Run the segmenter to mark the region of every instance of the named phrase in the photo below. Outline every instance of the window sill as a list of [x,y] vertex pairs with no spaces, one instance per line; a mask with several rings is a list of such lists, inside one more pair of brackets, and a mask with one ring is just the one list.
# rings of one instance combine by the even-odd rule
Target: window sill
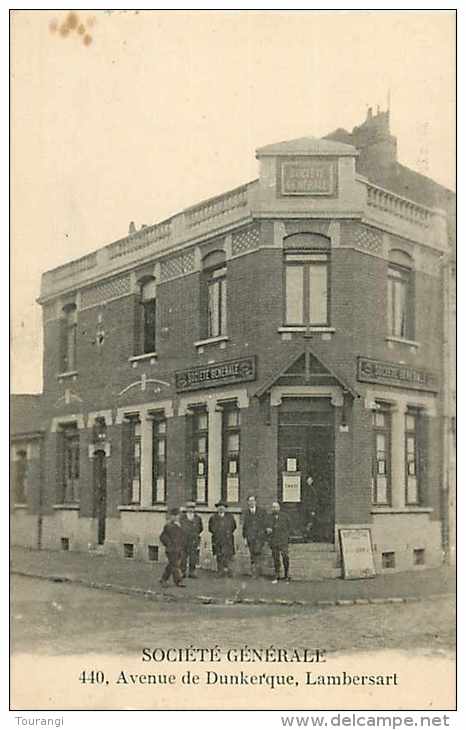
[[195,347],[202,347],[206,345],[215,344],[229,341],[229,340],[228,336],[224,335],[221,336],[208,338],[202,340],[196,341],[193,343]]
[[144,506],[138,505],[120,505],[116,508],[121,512],[126,512],[124,511],[133,512],[161,512],[166,513],[167,509],[166,505],[159,504],[157,505]]
[[409,340],[409,339],[392,336],[386,336],[385,340],[389,343],[399,344],[407,346],[412,348],[416,348],[416,349],[420,347],[420,343],[416,341]]
[[22,503],[17,503],[13,504],[13,509],[16,510],[27,510],[28,508],[28,504],[26,503],[24,503],[20,502]]
[[326,326],[308,326],[310,327],[299,325],[284,325],[286,326],[279,327],[278,330],[279,333],[287,333],[291,332],[306,333],[307,331],[321,333],[333,333],[336,331],[334,327]]
[[412,506],[396,507],[375,507],[375,506],[371,508],[371,514],[394,514],[417,513],[432,513],[434,508],[423,506]]
[[53,505],[53,509],[56,510],[77,510],[81,509],[79,503],[64,503],[62,504],[57,504]]
[[68,371],[66,372],[58,373],[56,377],[58,378],[56,379],[62,379],[76,376],[78,375],[78,371]]
[[130,362],[134,362],[143,361],[149,359],[155,359],[157,358],[157,354],[156,352],[152,352],[150,353],[146,353],[128,358],[129,363]]

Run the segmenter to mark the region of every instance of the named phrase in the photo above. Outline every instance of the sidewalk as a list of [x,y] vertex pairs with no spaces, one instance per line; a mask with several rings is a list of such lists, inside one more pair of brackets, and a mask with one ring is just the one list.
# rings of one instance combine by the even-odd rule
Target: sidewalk
[[39,551],[16,547],[11,550],[11,574],[77,583],[91,587],[144,596],[157,600],[178,600],[207,603],[229,603],[294,605],[350,605],[354,603],[397,603],[455,592],[455,568],[448,566],[431,569],[377,576],[371,579],[347,581],[340,578],[274,584],[267,578],[254,579],[244,576],[236,576],[230,579],[219,579],[211,572],[198,570],[198,580],[186,579],[186,588],[176,588],[171,585],[163,590],[158,582],[166,560],[152,564],[121,558],[114,558],[86,553]]

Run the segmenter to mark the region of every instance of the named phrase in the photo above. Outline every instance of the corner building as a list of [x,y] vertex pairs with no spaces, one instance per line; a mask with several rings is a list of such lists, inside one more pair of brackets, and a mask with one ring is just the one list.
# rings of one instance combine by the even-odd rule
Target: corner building
[[[339,576],[338,529],[346,526],[370,527],[377,571],[416,569],[440,564],[446,545],[448,488],[445,466],[449,424],[445,366],[445,264],[451,249],[448,225],[452,193],[398,164],[386,113],[380,113],[349,134],[339,130],[325,139],[303,138],[258,148],[259,179],[188,209],[163,222],[136,230],[132,223],[126,237],[43,275],[41,292],[44,332],[44,389],[40,400],[41,430],[34,426],[34,454],[40,450],[42,468],[34,470],[13,506],[13,536],[17,543],[51,549],[105,552],[140,560],[164,559],[158,540],[168,509],[193,498],[204,521],[200,561],[206,568],[212,564],[207,521],[220,497],[237,517],[251,492],[266,509],[277,498],[292,521],[291,565],[294,577]],[[27,456],[28,433],[14,434],[13,460]],[[236,533],[238,569],[248,565],[240,528]],[[311,501],[308,477],[313,479],[316,496]],[[396,190],[397,183],[408,185],[410,195]],[[393,189],[382,186],[384,169]]]

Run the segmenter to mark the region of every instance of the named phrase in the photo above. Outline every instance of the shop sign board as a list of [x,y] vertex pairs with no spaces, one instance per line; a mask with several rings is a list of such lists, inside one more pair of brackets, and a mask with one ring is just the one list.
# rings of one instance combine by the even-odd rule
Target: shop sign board
[[281,185],[281,195],[330,196],[335,193],[335,162],[327,160],[314,160],[301,160],[282,162],[281,169],[282,176]]
[[339,530],[340,545],[341,549],[343,570],[343,579],[358,579],[375,577],[376,573],[372,545],[371,532],[369,528],[345,528]]
[[438,389],[435,375],[427,370],[393,362],[376,360],[364,357],[358,357],[357,364],[357,380],[363,382],[378,383],[391,386],[436,392]]
[[241,382],[256,380],[256,360],[255,356],[251,356],[234,360],[221,362],[213,364],[193,367],[187,370],[179,371],[175,372],[175,380],[177,392],[182,392],[234,384]]

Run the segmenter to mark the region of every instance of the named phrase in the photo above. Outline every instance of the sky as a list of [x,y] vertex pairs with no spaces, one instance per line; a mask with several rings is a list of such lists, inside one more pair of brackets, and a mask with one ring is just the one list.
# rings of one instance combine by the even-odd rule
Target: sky
[[364,121],[368,106],[385,108],[390,93],[391,131],[398,139],[398,160],[453,189],[455,180],[455,17],[453,12],[370,11],[292,12],[270,11],[114,11],[57,11],[13,11],[11,25],[11,345],[13,393],[40,392],[42,385],[41,307],[35,302],[39,294],[41,273],[127,235],[129,222],[153,224],[184,208],[258,177],[255,149],[269,143],[308,135],[320,137],[340,126],[350,130]]

